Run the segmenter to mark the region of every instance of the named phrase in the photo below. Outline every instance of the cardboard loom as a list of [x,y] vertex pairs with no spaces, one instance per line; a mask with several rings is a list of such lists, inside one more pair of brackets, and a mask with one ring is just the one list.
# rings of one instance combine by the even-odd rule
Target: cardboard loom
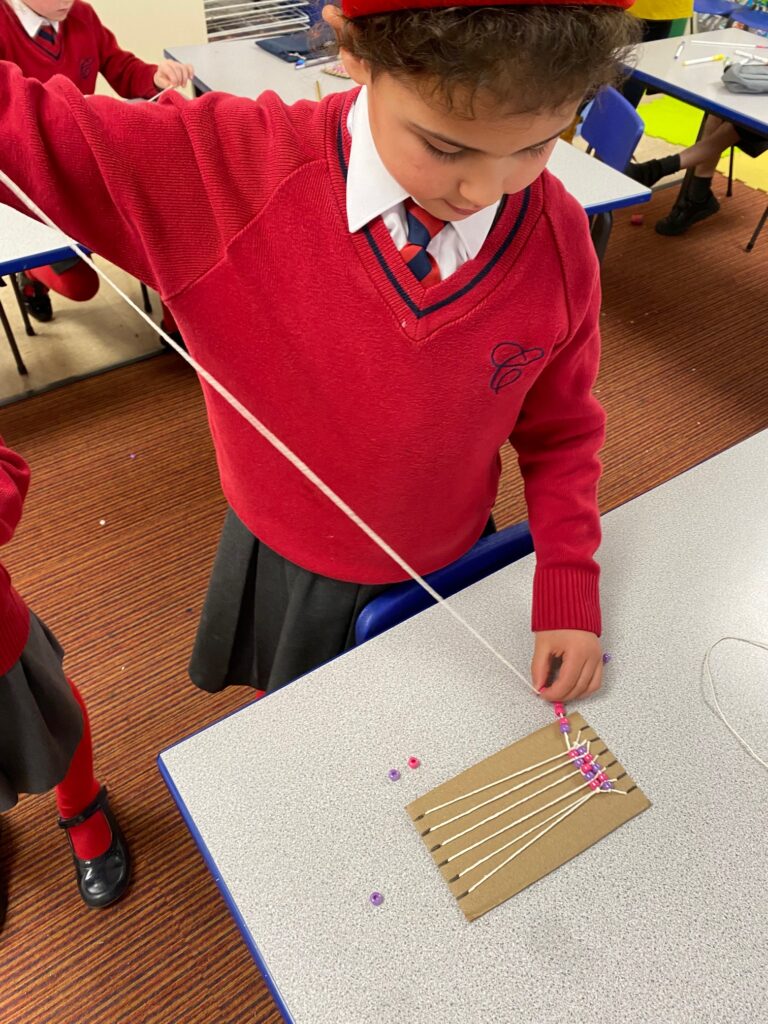
[[[572,744],[580,730],[580,744],[589,741],[591,750],[616,787],[628,795],[600,791],[544,834],[485,881],[481,880],[540,833],[547,818],[569,808],[577,797],[575,793],[544,810],[545,806],[582,783],[581,777],[567,775],[575,770],[571,761],[554,762],[555,770],[536,783],[528,782],[554,765],[530,768],[564,751],[564,740],[556,722],[520,740],[465,771],[411,803],[406,809],[468,920],[473,921],[559,867],[652,805],[601,739],[579,714],[569,714]],[[522,770],[526,773],[504,784],[497,781]],[[490,788],[469,798],[464,795],[486,786]],[[494,819],[476,828],[472,828],[492,815]],[[513,794],[498,796],[513,787],[517,787]],[[524,816],[528,819],[504,829]],[[513,809],[503,809],[526,798]],[[434,809],[453,800],[450,806]],[[592,791],[579,790],[580,796]]]

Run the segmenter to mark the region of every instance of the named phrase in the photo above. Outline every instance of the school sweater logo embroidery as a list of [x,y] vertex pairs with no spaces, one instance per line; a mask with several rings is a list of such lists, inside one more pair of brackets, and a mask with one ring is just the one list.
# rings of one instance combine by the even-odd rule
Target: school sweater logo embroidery
[[495,368],[490,383],[490,387],[495,393],[499,393],[503,388],[516,382],[520,379],[524,367],[543,358],[545,353],[543,349],[537,347],[526,349],[516,342],[501,342],[494,347],[491,353],[491,363]]
[[80,61],[80,76],[82,80],[87,80],[91,75],[95,58],[86,58]]

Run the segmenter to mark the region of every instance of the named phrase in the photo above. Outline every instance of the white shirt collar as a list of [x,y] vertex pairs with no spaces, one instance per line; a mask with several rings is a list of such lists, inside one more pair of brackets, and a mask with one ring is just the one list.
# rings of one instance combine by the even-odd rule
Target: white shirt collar
[[59,27],[59,22],[50,22],[33,11],[21,0],[10,0],[10,5],[19,19],[24,29],[31,38],[35,37],[42,26],[47,25],[51,26],[54,32],[58,33]]
[[[367,89],[363,86],[350,111],[347,126],[352,138],[347,178],[346,204],[349,232],[358,231],[372,220],[408,198],[408,193],[397,183],[384,166],[376,148],[371,131],[368,113]],[[470,259],[475,258],[481,249],[494,222],[500,204],[496,203],[462,220],[451,223],[467,250]]]

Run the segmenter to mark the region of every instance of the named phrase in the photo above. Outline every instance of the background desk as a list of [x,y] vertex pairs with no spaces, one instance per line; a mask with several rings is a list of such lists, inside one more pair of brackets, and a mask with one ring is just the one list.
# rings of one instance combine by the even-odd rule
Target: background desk
[[[718,51],[716,47],[695,45],[698,38],[708,43],[719,42],[737,44],[748,49],[761,39],[746,31],[731,28],[684,37],[685,47],[679,59],[674,61],[674,55],[683,38],[678,37],[641,44],[637,49],[633,76],[648,85],[701,109],[768,137],[768,99],[765,95],[732,93],[722,84],[723,62],[718,62],[689,66],[684,65],[683,60],[715,55]],[[735,56],[735,46],[724,47],[723,52],[738,61],[744,59]]]
[[[70,248],[62,245],[61,236],[46,226],[6,205],[0,203],[0,278],[8,276],[18,299],[27,334],[33,336],[34,332],[22,301],[18,297],[18,289],[13,275],[22,271],[71,258],[73,254]],[[20,375],[26,374],[27,370],[20,353],[10,324],[0,302],[0,319]]]
[[[323,94],[346,91],[355,85],[352,81],[333,77],[322,72],[322,66],[296,70],[289,64],[264,51],[250,39],[197,46],[170,47],[164,52],[169,58],[194,64],[195,70],[195,85],[199,92],[220,91],[253,98],[271,88],[288,104],[302,99],[317,99],[315,82],[320,84]],[[619,208],[647,201],[651,195],[650,190],[560,140],[549,162],[549,168],[563,183],[591,216]]]
[[[161,754],[160,767],[249,944],[290,1019],[299,1024],[571,1024],[578,1020],[622,1024],[757,1024],[768,1019],[768,948],[763,904],[768,867],[766,772],[753,762],[702,702],[699,687],[703,651],[725,633],[768,640],[768,435],[766,431],[605,516],[602,553],[606,649],[613,654],[603,692],[579,706],[652,800],[652,808],[567,865],[471,925],[467,924],[403,809],[411,799],[552,719],[552,712],[436,607]],[[515,663],[526,668],[532,647],[528,626],[533,561],[529,557],[459,595],[456,607]],[[714,652],[713,667],[724,712],[765,759],[768,755],[768,653],[728,643]],[[386,903],[376,910],[367,903],[371,890],[383,891]],[[413,753],[424,763],[416,772],[403,766]],[[385,775],[395,765],[404,773],[395,785]]]

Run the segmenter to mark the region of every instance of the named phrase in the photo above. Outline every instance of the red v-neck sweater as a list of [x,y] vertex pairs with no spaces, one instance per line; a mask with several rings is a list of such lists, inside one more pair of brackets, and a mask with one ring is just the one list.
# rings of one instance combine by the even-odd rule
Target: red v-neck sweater
[[[500,470],[499,450],[509,437],[518,453],[537,556],[533,609],[533,629],[572,628],[599,631],[598,569],[593,557],[600,537],[596,493],[605,417],[591,390],[598,366],[599,274],[583,210],[547,172],[522,193],[509,196],[480,253],[447,279],[426,291],[405,266],[381,219],[350,235],[345,215],[345,173],[350,143],[345,127],[353,92],[287,107],[272,92],[251,100],[213,93],[191,103],[175,96],[151,105],[125,105],[101,97],[86,101],[63,79],[44,87],[0,63],[0,163],[69,234],[162,292],[193,354],[418,570],[424,574],[457,559],[478,539],[494,502]],[[309,570],[343,580],[377,584],[403,579],[401,570],[215,394],[203,385],[224,494],[249,529],[278,553]]]
[[[29,631],[29,613],[22,599],[12,587],[8,573],[0,563],[0,676],[4,675],[18,660],[26,643]],[[29,483],[29,468],[21,456],[4,446],[2,437],[0,437],[0,547],[10,541],[21,517],[22,507]]]
[[118,95],[127,99],[153,97],[158,91],[154,83],[157,65],[147,64],[118,46],[115,36],[103,26],[93,8],[82,0],[75,0],[68,16],[59,26],[57,36],[58,48],[53,54],[34,38],[30,38],[13,9],[4,0],[0,0],[0,59],[16,63],[25,75],[46,82],[55,75],[64,75],[86,96],[94,93],[98,72],[102,74]]

